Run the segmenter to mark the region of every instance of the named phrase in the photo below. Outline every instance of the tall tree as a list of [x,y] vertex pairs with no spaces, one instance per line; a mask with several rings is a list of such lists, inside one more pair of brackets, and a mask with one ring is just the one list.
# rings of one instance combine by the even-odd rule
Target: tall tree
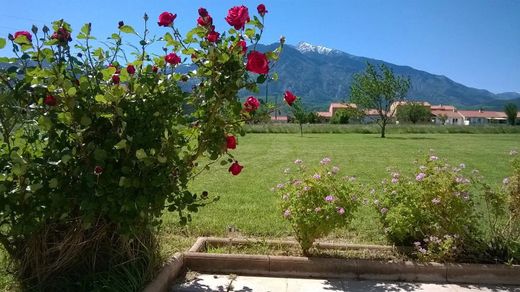
[[360,109],[376,109],[379,115],[378,123],[381,128],[381,138],[385,138],[385,132],[386,126],[395,113],[396,107],[390,106],[395,102],[403,101],[410,87],[410,79],[394,75],[391,69],[383,64],[379,66],[378,71],[372,64],[368,63],[365,72],[354,75],[353,81],[350,87],[350,101],[357,104]]
[[509,103],[507,104],[506,104],[504,109],[506,116],[507,114],[508,123],[511,125],[515,125],[518,112],[518,109],[516,105],[517,104]]
[[431,115],[431,110],[427,107],[420,103],[415,102],[411,102],[406,104],[398,106],[396,116],[399,121],[408,122],[415,124],[418,122],[426,122],[430,121]]

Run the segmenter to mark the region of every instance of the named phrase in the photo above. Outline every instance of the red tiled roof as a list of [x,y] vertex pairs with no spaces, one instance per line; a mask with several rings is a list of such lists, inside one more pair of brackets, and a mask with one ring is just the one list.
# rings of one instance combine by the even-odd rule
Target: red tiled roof
[[438,116],[444,115],[449,118],[463,118],[463,117],[460,113],[456,111],[446,110],[432,110],[431,113],[435,116],[440,117]]
[[476,118],[497,119],[503,119],[507,118],[507,116],[504,112],[490,111],[478,111],[460,110],[459,113],[466,118]]

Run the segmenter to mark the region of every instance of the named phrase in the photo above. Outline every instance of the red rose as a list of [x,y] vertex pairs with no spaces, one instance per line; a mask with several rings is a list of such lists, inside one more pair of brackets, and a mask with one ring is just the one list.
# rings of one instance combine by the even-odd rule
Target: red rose
[[232,173],[234,175],[238,175],[241,171],[243,168],[243,166],[239,165],[240,164],[236,161],[229,167],[228,171]]
[[228,136],[226,137],[227,147],[229,149],[236,149],[236,147],[237,143],[236,138],[235,136]]
[[214,43],[218,41],[220,34],[218,32],[212,31],[208,33],[207,38],[208,41]]
[[244,28],[246,23],[250,21],[248,10],[248,8],[244,6],[236,6],[229,9],[227,17],[225,19],[228,23],[236,29],[242,29]]
[[239,45],[242,49],[242,53],[245,54],[247,51],[247,45],[245,41],[244,40],[240,40],[238,43],[238,47]]
[[158,24],[160,26],[169,27],[167,26],[172,26],[175,19],[177,15],[169,12],[164,12],[160,14]]
[[115,74],[113,75],[112,75],[111,79],[113,83],[114,84],[118,84],[120,83],[120,79],[119,75]]
[[51,37],[51,39],[56,39],[61,43],[65,43],[71,41],[72,41],[72,39],[69,31],[62,27],[61,27],[56,31],[55,31]]
[[257,6],[257,10],[259,14],[263,17],[268,11],[267,12],[266,8],[264,4],[260,4]]
[[128,73],[128,74],[132,75],[135,74],[136,69],[135,69],[134,65],[130,64],[129,64],[126,69]]
[[181,62],[181,58],[175,53],[171,53],[165,56],[165,61],[170,64],[172,65],[176,65],[180,63]]
[[261,74],[267,74],[269,71],[269,63],[265,54],[262,53],[257,51],[251,51],[248,56],[248,62],[247,60],[246,70],[247,70],[254,73]]
[[15,39],[19,37],[20,36],[25,36],[30,43],[32,41],[32,37],[31,33],[30,33],[27,31],[17,31],[16,33],[15,31],[14,37]]
[[152,71],[155,73],[159,72],[158,71],[158,67],[154,65],[152,68]]
[[100,175],[102,174],[104,169],[100,166],[95,166],[94,170],[94,174],[96,175]]
[[49,106],[55,106],[57,105],[57,101],[55,97],[52,95],[47,95],[44,100],[44,104],[48,105]]
[[285,91],[284,98],[288,105],[290,106],[295,102],[297,98],[293,93],[289,91]]
[[249,96],[244,104],[244,109],[248,112],[254,111],[258,109],[260,105],[260,102],[255,97],[251,96],[250,97]]
[[204,17],[208,16],[208,12],[204,7],[203,9],[202,7],[198,9],[198,12],[200,17]]
[[206,27],[212,25],[212,17],[208,15],[206,16],[200,16],[197,20],[198,25]]

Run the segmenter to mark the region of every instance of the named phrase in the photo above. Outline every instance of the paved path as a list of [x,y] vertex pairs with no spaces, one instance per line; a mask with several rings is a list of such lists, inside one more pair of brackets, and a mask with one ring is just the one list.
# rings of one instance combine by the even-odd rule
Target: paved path
[[328,292],[341,291],[379,292],[388,291],[394,292],[403,291],[426,291],[437,292],[454,291],[459,292],[468,291],[490,291],[494,292],[509,291],[520,292],[520,287],[503,286],[505,287],[493,286],[459,285],[455,284],[437,284],[392,282],[370,281],[345,280],[335,279],[328,280],[326,279],[307,279],[285,278],[257,277],[225,275],[195,274],[186,276],[189,279],[182,283],[175,284],[170,291],[189,292],[206,291],[231,292],[229,291],[252,292],[317,292],[324,291]]

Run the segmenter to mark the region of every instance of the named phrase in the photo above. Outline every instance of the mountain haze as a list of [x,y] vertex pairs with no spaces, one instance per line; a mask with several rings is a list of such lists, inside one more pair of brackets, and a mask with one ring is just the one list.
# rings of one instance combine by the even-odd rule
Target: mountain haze
[[[408,95],[408,99],[428,101],[433,104],[450,104],[463,108],[475,108],[479,107],[492,108],[503,108],[503,105],[511,100],[520,106],[520,93],[511,93],[495,94],[487,90],[468,87],[441,75],[436,75],[407,66],[397,65],[380,60],[356,56],[337,50],[302,42],[296,46],[289,45],[285,46],[279,61],[272,70],[278,73],[280,80],[269,82],[269,95],[282,95],[286,89],[293,91],[297,95],[302,97],[305,103],[315,108],[326,108],[331,101],[344,101],[349,93],[349,87],[354,74],[364,71],[367,62],[377,65],[384,64],[393,70],[395,74],[409,77],[412,85]],[[275,49],[279,44],[258,45],[257,50],[263,51]],[[265,92],[265,86],[263,86],[261,93]]]

